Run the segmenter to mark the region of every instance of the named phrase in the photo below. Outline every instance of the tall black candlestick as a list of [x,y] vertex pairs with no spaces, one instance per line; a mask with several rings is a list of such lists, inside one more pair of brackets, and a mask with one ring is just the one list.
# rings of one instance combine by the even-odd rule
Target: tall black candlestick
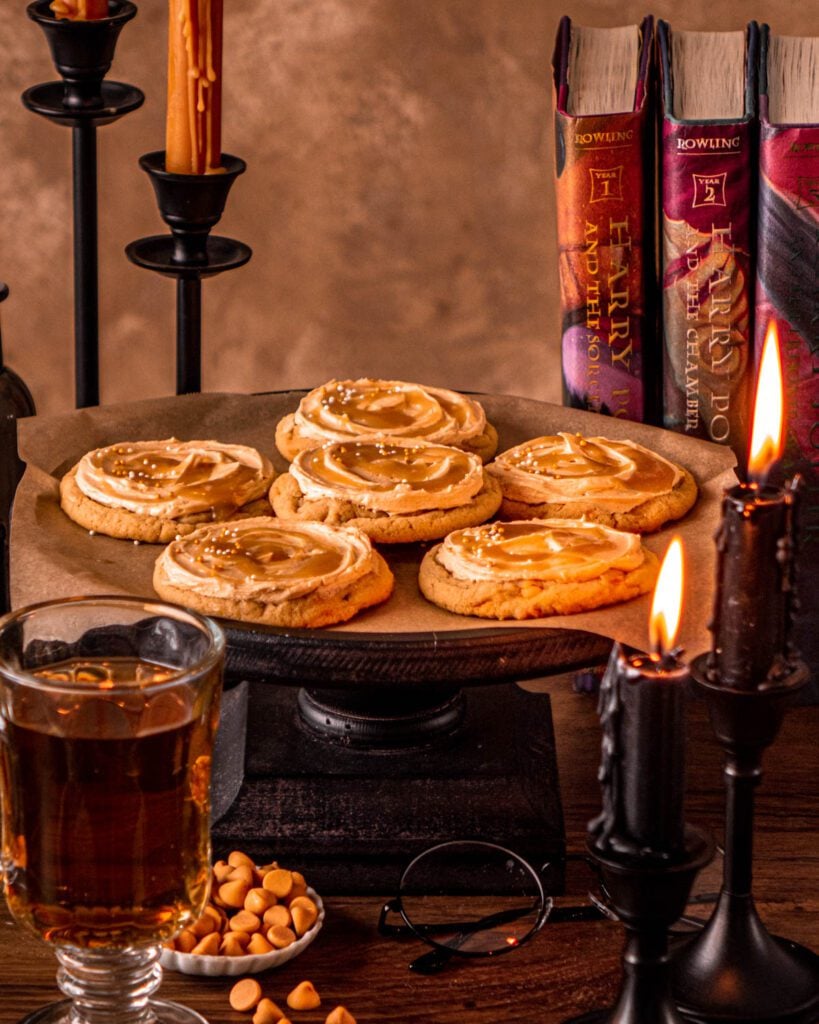
[[708,663],[709,677],[728,687],[750,690],[784,677],[791,671],[796,654],[790,646],[791,604],[793,597],[793,526],[796,484],[782,488],[741,483],[726,492],[723,503],[723,519],[717,535],[717,591],[712,625],[713,644]]
[[593,841],[600,852],[655,856],[672,860],[684,847],[684,697],[687,669],[670,654],[661,659],[637,654],[627,658],[619,644],[615,644],[601,685],[599,706],[603,736],[599,776],[603,793],[603,812],[589,826]]

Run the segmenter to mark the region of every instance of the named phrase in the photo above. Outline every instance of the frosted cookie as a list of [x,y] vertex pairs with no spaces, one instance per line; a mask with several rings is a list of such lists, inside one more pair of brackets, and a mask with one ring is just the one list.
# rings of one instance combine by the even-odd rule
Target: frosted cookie
[[397,381],[364,378],[359,380],[331,381],[311,391],[302,398],[295,413],[284,417],[276,428],[276,446],[290,462],[299,451],[336,441],[369,439],[376,436],[392,440],[419,440],[455,446],[479,455],[485,463],[496,451],[498,438],[494,427],[487,423],[483,407],[475,400],[450,390]]
[[152,583],[160,597],[212,615],[285,627],[318,627],[346,621],[363,609],[387,600],[393,590],[394,578],[383,557],[374,550],[368,537],[356,529],[315,523],[285,522],[272,517],[258,517],[225,524],[211,524],[171,543],[157,559]]
[[288,472],[275,479],[269,497],[277,516],[356,526],[378,543],[404,543],[439,539],[454,529],[486,522],[498,510],[502,494],[496,481],[487,475],[478,456],[453,447],[419,442],[379,441],[335,442],[298,453]]
[[193,530],[204,522],[221,521],[271,512],[266,496],[275,473],[271,462],[258,451],[246,446],[209,441],[179,441],[172,438],[159,441],[124,442],[96,449],[86,454],[63,478],[60,485],[61,506],[70,518],[87,529],[114,537],[156,543],[166,543]]
[[693,477],[686,469],[633,442],[561,433],[531,440],[502,453],[487,469],[500,483],[503,493],[501,516],[508,519],[549,518],[585,519],[624,530],[642,533],[657,530],[667,522],[685,514],[696,501],[698,490]]
[[419,586],[426,599],[454,613],[497,619],[525,619],[557,614],[570,614],[628,600],[650,591],[658,571],[657,557],[643,546],[639,536],[589,522],[556,519],[493,523],[453,532],[426,554],[420,566]]

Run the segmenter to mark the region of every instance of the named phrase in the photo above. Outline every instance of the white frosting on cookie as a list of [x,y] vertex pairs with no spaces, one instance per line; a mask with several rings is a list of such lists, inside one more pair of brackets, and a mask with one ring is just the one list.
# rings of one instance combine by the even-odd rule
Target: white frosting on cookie
[[598,578],[609,569],[632,570],[643,564],[644,556],[639,535],[616,530],[582,520],[551,519],[492,523],[454,531],[444,538],[436,558],[453,577],[469,581],[534,580],[565,583]]
[[562,433],[530,440],[501,454],[486,469],[499,480],[506,499],[531,504],[559,504],[588,501],[607,511],[628,512],[652,498],[670,493],[683,477],[681,469],[659,455],[631,441],[612,440],[600,437],[585,438],[577,434]]
[[484,480],[480,457],[449,446],[419,442],[391,440],[337,442],[301,452],[294,460],[289,470],[307,499],[325,498],[346,500],[372,510],[393,514],[459,507],[466,504],[481,490]]
[[254,600],[266,603],[279,603],[312,594],[329,599],[374,570],[374,553],[369,538],[355,528],[289,521],[262,516],[224,524],[209,524],[171,543],[159,557],[157,565],[170,585],[195,590],[198,595],[232,600]]
[[265,494],[274,474],[272,463],[256,449],[238,444],[224,444],[214,441],[181,441],[171,438],[159,441],[126,442],[97,449],[86,454],[79,462],[76,473],[76,485],[86,496],[103,505],[145,515],[174,519],[211,510],[227,514]]
[[331,381],[311,391],[302,399],[294,416],[295,426],[304,437],[314,439],[318,444],[330,441],[382,436],[390,438],[419,439],[446,444],[455,444],[482,434],[486,425],[485,413],[479,402],[451,390],[398,381],[363,378],[358,380]]

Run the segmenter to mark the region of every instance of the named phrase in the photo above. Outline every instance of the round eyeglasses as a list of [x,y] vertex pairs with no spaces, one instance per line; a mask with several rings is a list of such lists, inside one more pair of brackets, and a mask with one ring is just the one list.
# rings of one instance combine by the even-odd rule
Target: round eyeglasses
[[[468,841],[451,841],[434,846],[415,857],[402,872],[397,896],[382,906],[378,927],[380,934],[396,938],[415,937],[432,946],[432,951],[412,962],[411,969],[423,973],[435,973],[453,957],[491,957],[510,952],[530,940],[544,924],[552,908],[552,899],[546,896],[539,874],[526,861],[508,849],[488,842]],[[399,914],[404,924],[388,923],[390,914]],[[458,902],[458,896],[469,897],[468,904]]]

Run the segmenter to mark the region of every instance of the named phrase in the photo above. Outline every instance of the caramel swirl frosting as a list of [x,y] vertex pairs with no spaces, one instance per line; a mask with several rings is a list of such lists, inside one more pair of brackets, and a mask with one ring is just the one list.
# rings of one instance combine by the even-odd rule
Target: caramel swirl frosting
[[141,514],[172,519],[212,510],[229,513],[264,494],[274,474],[272,463],[254,448],[233,444],[222,444],[215,441],[180,441],[172,439],[123,443],[97,449],[86,454],[77,465],[76,482],[83,494],[100,504]]
[[633,442],[561,433],[555,436],[545,436],[528,441],[503,453],[487,469],[500,481],[505,498],[532,504],[592,501],[601,508],[615,512],[627,512],[650,499],[670,492],[683,477],[681,470],[663,457]]
[[456,578],[471,581],[533,580],[564,583],[598,578],[609,569],[632,570],[642,565],[644,557],[639,536],[581,520],[548,519],[492,523],[454,531],[444,539],[437,555],[439,562]]
[[469,502],[483,485],[482,463],[479,457],[445,445],[396,441],[337,442],[300,452],[289,469],[307,499],[326,498],[347,500],[375,511],[398,514],[434,509],[454,508]]
[[485,413],[479,403],[453,391],[397,381],[364,378],[359,380],[332,381],[313,390],[302,399],[295,414],[295,424],[303,435],[315,439],[317,444],[330,441],[382,436],[391,438],[417,439],[446,444],[455,444],[481,434],[486,426]]
[[356,529],[323,524],[286,521],[264,516],[223,524],[209,524],[171,543],[160,556],[158,565],[171,585],[192,589],[202,596],[277,603],[315,593],[328,598],[340,592],[373,570],[374,554],[369,538]]

